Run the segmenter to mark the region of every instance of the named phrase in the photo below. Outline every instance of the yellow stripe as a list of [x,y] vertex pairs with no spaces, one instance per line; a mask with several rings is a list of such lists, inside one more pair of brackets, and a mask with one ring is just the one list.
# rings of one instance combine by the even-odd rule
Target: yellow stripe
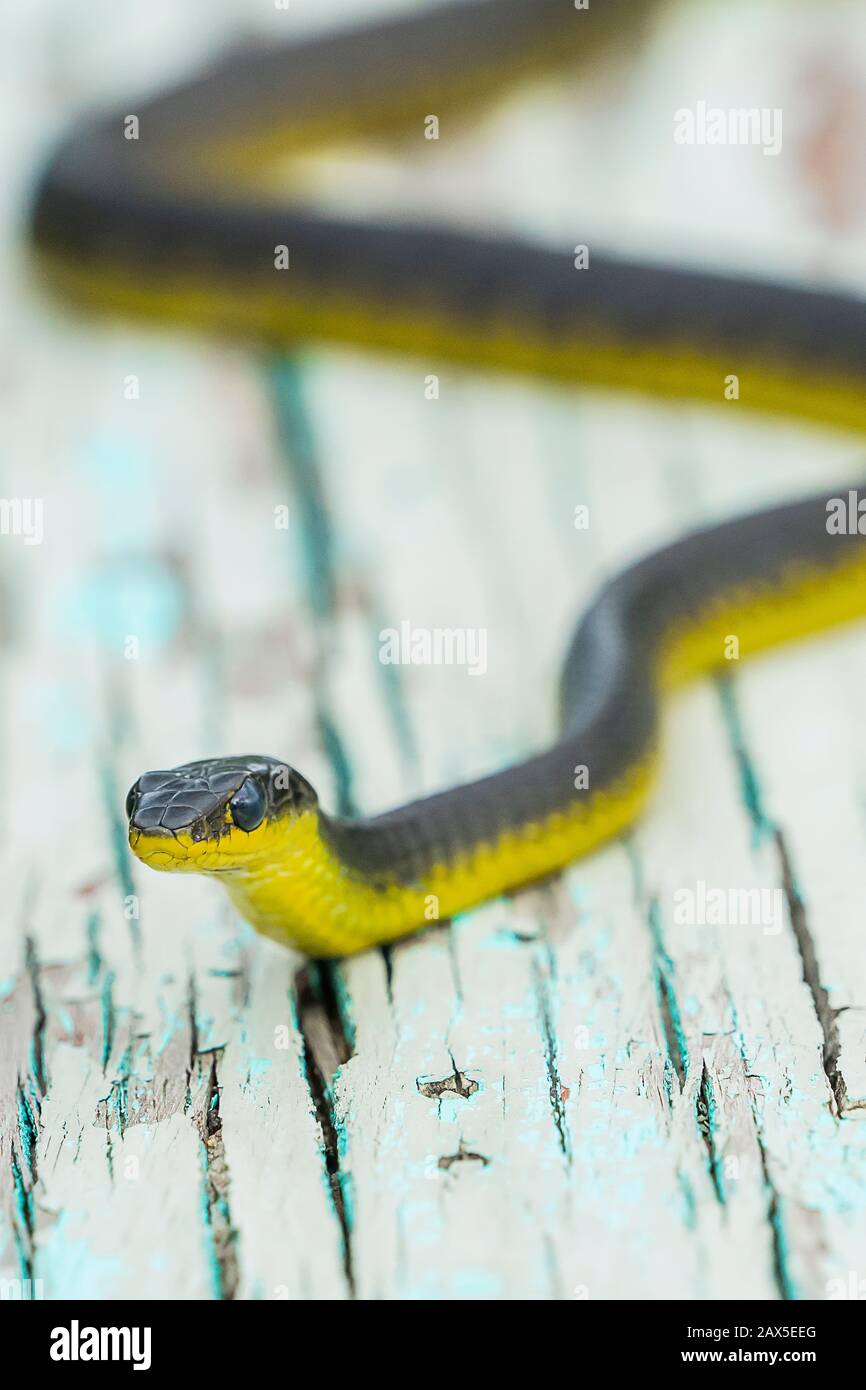
[[[189,281],[157,285],[105,272],[94,273],[56,258],[40,258],[47,277],[68,294],[104,310],[153,317],[285,345],[307,340],[336,341],[391,352],[437,355],[471,365],[677,399],[698,399],[734,411],[740,408],[799,417],[859,433],[866,433],[866,394],[858,381],[830,375],[816,366],[803,381],[788,366],[738,358],[737,364],[701,353],[684,341],[659,351],[608,337],[546,340],[515,319],[471,325],[449,321],[432,303],[411,317],[394,306],[330,302],[320,296],[306,300],[270,293],[251,285],[242,289]],[[736,366],[740,400],[725,401],[725,382]]]

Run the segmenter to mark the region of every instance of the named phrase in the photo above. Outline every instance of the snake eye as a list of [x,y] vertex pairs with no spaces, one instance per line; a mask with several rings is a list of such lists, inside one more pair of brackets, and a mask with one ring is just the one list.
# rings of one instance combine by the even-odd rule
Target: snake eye
[[137,783],[132,786],[127,794],[125,805],[126,814],[127,818],[130,818],[132,814],[135,801],[138,784]]
[[266,803],[265,794],[260,784],[250,776],[244,782],[229,804],[234,824],[243,831],[250,832],[260,825],[265,815]]

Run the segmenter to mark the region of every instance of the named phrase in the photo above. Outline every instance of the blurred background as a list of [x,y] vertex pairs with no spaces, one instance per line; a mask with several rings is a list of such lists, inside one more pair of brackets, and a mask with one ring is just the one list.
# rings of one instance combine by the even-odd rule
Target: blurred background
[[[238,41],[267,43],[411,6],[368,0],[187,0],[187,4],[31,1],[0,16],[0,494],[42,502],[42,543],[0,535],[3,909],[0,945],[0,1272],[43,1282],[45,1297],[548,1296],[815,1296],[856,1260],[866,1204],[857,1124],[839,1125],[824,1066],[829,1024],[804,976],[800,942],[661,938],[674,886],[698,878],[775,884],[780,873],[767,827],[785,821],[810,909],[820,987],[844,1017],[831,1041],[842,1061],[851,1118],[866,1099],[861,951],[866,643],[858,630],[774,658],[722,696],[708,689],[682,697],[658,806],[641,836],[569,875],[558,897],[496,906],[420,941],[297,982],[299,962],[254,937],[205,884],[148,875],[125,852],[124,792],[142,771],[204,756],[258,751],[286,758],[315,783],[326,805],[373,811],[503,764],[552,736],[558,670],[575,615],[605,573],[695,524],[858,474],[862,443],[779,420],[489,376],[435,362],[308,346],[280,356],[174,329],[87,317],[52,297],[27,253],[26,216],[36,178],[55,141],[93,105],[125,108]],[[866,281],[866,15],[842,0],[681,0],[591,70],[523,87],[465,131],[443,124],[441,140],[329,152],[291,171],[307,196],[351,212],[439,219],[678,264],[753,271],[861,292]],[[415,626],[484,629],[488,672],[381,665],[378,633],[408,620]],[[782,151],[675,144],[674,111],[697,104],[782,109]],[[460,1073],[477,1081],[470,1095],[419,1089]],[[711,1092],[720,1110],[711,1142],[693,1116]],[[679,1000],[685,1059],[671,1051],[669,994]],[[590,507],[590,529],[575,531],[575,507]],[[439,399],[425,398],[427,374],[440,376]]]

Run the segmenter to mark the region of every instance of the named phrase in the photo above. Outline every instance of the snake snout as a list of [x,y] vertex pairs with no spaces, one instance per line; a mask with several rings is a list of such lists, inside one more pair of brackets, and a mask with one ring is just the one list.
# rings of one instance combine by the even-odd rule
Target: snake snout
[[218,790],[176,775],[147,773],[135,783],[128,793],[126,807],[130,829],[155,834],[174,835],[181,831],[196,837],[196,832],[220,807],[223,798]]

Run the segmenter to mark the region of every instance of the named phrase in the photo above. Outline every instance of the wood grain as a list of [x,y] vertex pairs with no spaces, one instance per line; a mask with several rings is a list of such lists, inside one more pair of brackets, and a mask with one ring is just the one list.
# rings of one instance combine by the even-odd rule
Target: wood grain
[[[310,776],[327,803],[373,810],[493,767],[545,742],[555,727],[556,675],[573,617],[605,573],[692,525],[858,472],[858,441],[750,419],[737,402],[702,411],[482,377],[444,364],[321,350],[280,358],[158,330],[82,319],[24,278],[11,215],[4,222],[1,488],[6,498],[39,496],[45,507],[42,545],[0,535],[3,610],[0,993],[0,1275],[4,1296],[203,1298],[820,1298],[861,1279],[866,1221],[866,957],[863,953],[866,639],[861,628],[827,636],[688,690],[667,709],[661,781],[648,817],[631,836],[549,884],[338,966],[309,965],[254,936],[208,884],[150,874],[126,855],[122,797],[140,771],[223,751],[278,753]],[[516,97],[470,141],[443,124],[439,148],[411,141],[393,163],[372,155],[347,190],[529,230],[569,248],[584,241],[694,259],[697,245],[719,262],[863,282],[862,231],[799,202],[798,86],[822,20],[805,4],[762,3],[675,9],[641,48],[588,78]],[[312,27],[323,18],[311,0],[267,13],[230,0],[215,7],[89,5],[85,14],[45,0],[9,25],[7,100],[18,115],[0,154],[20,202],[50,138],[97,92],[122,104],[157,78],[166,52],[178,72],[232,35]],[[791,103],[790,142],[776,163],[755,150],[681,150],[670,140],[672,109],[701,96],[736,106]],[[382,665],[379,634],[399,624],[484,630],[488,670]],[[749,926],[680,925],[677,895],[700,886],[778,894],[779,917]],[[316,176],[329,197],[339,196],[346,164],[333,156]],[[827,26],[827,62],[843,60],[852,29]],[[365,8],[356,0],[328,9],[334,23]],[[574,528],[577,506],[589,506],[589,529]]]

